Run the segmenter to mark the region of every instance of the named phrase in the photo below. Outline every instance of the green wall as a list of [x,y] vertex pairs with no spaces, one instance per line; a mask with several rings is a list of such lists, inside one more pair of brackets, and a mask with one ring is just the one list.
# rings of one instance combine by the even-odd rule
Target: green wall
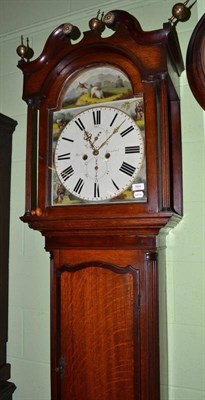
[[[70,22],[80,27],[81,31],[88,30],[88,22],[97,12],[98,8],[106,12],[116,8],[125,10],[135,15],[139,20],[144,30],[160,29],[171,13],[175,1],[134,0],[102,1],[92,0],[0,0],[0,112],[12,117],[19,122],[13,137],[13,152],[11,202],[10,257],[9,335],[8,352],[12,368],[12,381],[18,386],[13,400],[50,400],[49,345],[49,256],[44,250],[44,241],[40,234],[31,230],[18,219],[24,212],[24,198],[26,127],[26,104],[21,100],[22,92],[22,74],[16,67],[18,59],[16,48],[20,42],[20,35],[28,36],[36,58],[40,53],[49,34],[61,23]],[[195,100],[188,86],[185,72],[183,72],[180,85],[182,118],[184,197],[184,217],[181,223],[166,237],[167,249],[160,252],[161,261],[166,257],[167,261],[166,271],[160,266],[161,273],[160,288],[161,332],[162,400],[205,400],[205,309],[204,286],[205,281],[204,252],[204,152],[205,114]],[[184,58],[192,31],[198,20],[205,10],[204,0],[199,0],[193,8],[191,20],[183,24],[179,24],[177,28]],[[166,368],[166,337],[168,345],[168,372]],[[161,234],[160,246],[164,244],[164,238]]]

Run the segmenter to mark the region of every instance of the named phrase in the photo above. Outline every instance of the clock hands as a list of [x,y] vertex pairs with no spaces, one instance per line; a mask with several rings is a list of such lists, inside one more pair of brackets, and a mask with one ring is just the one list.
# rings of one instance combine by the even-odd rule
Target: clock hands
[[99,151],[110,139],[119,129],[125,121],[124,119],[116,128],[114,128],[112,133],[108,137],[97,149]]
[[[93,141],[92,140],[92,134],[84,129],[84,140],[86,140],[89,144],[92,150],[93,150],[93,154],[94,156],[98,156],[99,155],[99,151],[110,139],[120,128],[125,121],[124,119],[118,126],[114,128],[111,134],[107,137],[105,141],[103,141],[99,147],[97,147],[93,144],[98,140],[100,133],[95,137]],[[109,157],[106,155],[106,159],[107,158],[111,157],[109,153]]]
[[97,136],[96,136],[92,142],[91,138],[92,140],[92,134],[89,132],[85,130],[84,131],[84,140],[88,141],[92,150],[93,150],[93,155],[98,157],[99,153],[98,149],[94,144],[98,139],[101,132],[99,132]]

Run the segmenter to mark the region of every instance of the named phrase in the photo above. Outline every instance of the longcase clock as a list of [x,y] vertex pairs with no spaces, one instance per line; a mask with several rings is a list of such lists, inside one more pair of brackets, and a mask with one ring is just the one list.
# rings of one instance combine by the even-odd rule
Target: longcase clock
[[[39,230],[45,238],[45,248],[51,255],[51,372],[52,400],[159,400],[159,348],[157,235],[162,227],[174,227],[181,220],[182,208],[180,106],[177,90],[179,77],[184,68],[175,27],[166,22],[162,29],[145,33],[136,18],[124,11],[115,10],[106,14],[103,19],[95,18],[90,21],[90,30],[84,33],[82,39],[75,42],[79,35],[79,29],[71,24],[63,24],[51,33],[40,56],[33,61],[27,62],[22,58],[18,65],[24,75],[23,99],[28,103],[26,201],[25,215],[20,218],[33,229]],[[100,35],[104,28],[111,28],[111,35],[107,37]]]

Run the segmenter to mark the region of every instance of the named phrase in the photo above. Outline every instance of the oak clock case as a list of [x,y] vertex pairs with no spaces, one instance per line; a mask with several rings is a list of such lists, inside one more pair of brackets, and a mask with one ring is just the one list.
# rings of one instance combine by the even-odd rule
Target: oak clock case
[[[159,400],[159,345],[157,236],[162,227],[165,233],[181,220],[182,211],[180,104],[177,90],[179,77],[184,68],[175,27],[168,23],[156,31],[144,32],[136,18],[125,11],[115,10],[105,15],[103,21],[95,18],[90,21],[90,30],[84,32],[81,40],[75,42],[79,28],[65,23],[51,33],[40,56],[33,61],[28,62],[22,58],[18,65],[24,75],[23,99],[28,103],[26,200],[25,214],[20,218],[33,229],[39,230],[45,238],[45,248],[51,255],[51,384],[52,400],[83,400],[101,400]],[[112,30],[108,38],[101,35],[103,25]]]

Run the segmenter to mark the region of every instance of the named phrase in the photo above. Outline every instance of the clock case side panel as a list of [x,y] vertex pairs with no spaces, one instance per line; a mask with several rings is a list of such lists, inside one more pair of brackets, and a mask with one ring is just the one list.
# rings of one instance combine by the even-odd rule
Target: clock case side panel
[[7,398],[6,395],[10,397],[15,389],[15,384],[6,382],[10,377],[10,364],[7,363],[6,356],[6,349],[8,338],[8,292],[9,270],[9,234],[10,212],[10,186],[11,166],[12,144],[12,135],[17,124],[16,121],[0,113],[0,179],[2,187],[0,198],[1,209],[0,214],[0,293],[0,319],[1,317],[0,326],[0,399]]
[[37,207],[38,187],[37,183],[38,175],[39,162],[38,161],[39,158],[38,153],[38,122],[39,124],[38,117],[38,99],[34,98],[32,101],[28,101],[27,118],[27,133],[26,156],[26,175],[25,194],[26,192],[25,199],[25,214],[28,215],[30,214],[31,210],[35,210]]
[[171,80],[169,83],[170,87],[169,92],[169,111],[170,139],[170,171],[171,193],[171,207],[179,216],[183,216],[183,179],[182,172],[183,174],[182,161],[182,149],[181,126],[181,107],[180,100],[176,91],[172,84]]
[[179,216],[183,216],[183,200],[182,165],[182,153],[181,130],[181,122],[180,101],[177,92],[169,75],[167,74],[162,74],[158,83],[157,96],[158,100],[157,107],[157,111],[160,115],[159,121],[160,120],[158,133],[159,141],[158,140],[159,148],[158,156],[159,178],[160,183],[159,186],[159,209],[164,212],[171,211]]
[[153,207],[153,212],[164,213],[169,212],[182,216],[183,212],[182,183],[182,163],[181,132],[180,100],[168,73],[164,74],[160,74],[147,80],[143,80],[144,87],[145,107],[145,123],[147,127],[146,135],[147,159],[148,196],[149,198],[149,193],[154,200],[152,203]]

